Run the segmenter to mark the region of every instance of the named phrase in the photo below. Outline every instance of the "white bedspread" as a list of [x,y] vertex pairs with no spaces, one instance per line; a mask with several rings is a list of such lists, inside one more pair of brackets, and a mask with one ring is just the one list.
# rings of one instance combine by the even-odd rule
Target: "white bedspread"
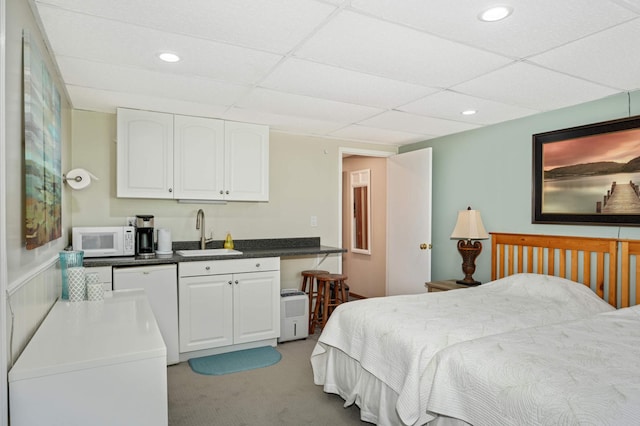
[[[554,277],[532,274],[519,274],[473,288],[424,294],[367,299],[343,304],[337,308],[328,321],[311,356],[315,384],[325,385],[326,372],[332,370],[327,352],[328,347],[337,348],[358,362],[366,370],[398,394],[396,413],[405,425],[422,424],[434,418],[427,413],[426,398],[432,384],[422,376],[428,364],[437,351],[456,343],[484,336],[540,325],[582,318],[614,309],[582,284]],[[398,423],[390,419],[377,419],[382,424]],[[325,387],[325,391],[332,392],[331,388]]]
[[435,373],[433,388],[428,404],[432,410],[462,419],[474,425],[640,425],[640,305],[574,322],[527,329],[459,344],[438,353],[429,369],[429,375]]

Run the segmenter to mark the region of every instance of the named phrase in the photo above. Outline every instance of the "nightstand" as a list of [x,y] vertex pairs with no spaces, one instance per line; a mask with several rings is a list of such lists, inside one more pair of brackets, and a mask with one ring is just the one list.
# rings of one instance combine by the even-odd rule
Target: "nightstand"
[[455,279],[445,280],[428,282],[424,283],[427,288],[428,292],[448,291],[449,290],[469,288],[470,286],[465,285],[457,283]]

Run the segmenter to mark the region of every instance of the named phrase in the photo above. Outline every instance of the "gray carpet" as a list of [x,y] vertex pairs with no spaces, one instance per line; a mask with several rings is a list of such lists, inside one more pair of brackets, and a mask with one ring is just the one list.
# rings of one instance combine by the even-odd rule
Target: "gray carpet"
[[324,393],[321,386],[314,385],[309,358],[317,339],[317,335],[304,340],[280,343],[277,348],[283,358],[276,364],[265,368],[219,376],[208,376],[194,373],[186,362],[168,367],[169,418],[169,426],[199,426],[212,425],[235,426],[271,425],[324,425],[328,426],[349,425],[368,425],[359,419],[359,409],[354,405],[347,408],[343,407],[344,402],[339,396]]

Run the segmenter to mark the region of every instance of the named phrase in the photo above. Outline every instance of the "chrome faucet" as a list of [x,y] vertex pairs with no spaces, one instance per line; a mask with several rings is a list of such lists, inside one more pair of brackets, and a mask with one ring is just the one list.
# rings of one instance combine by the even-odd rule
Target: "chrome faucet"
[[212,241],[214,238],[206,239],[205,234],[206,231],[204,211],[200,208],[197,213],[196,225],[196,229],[200,231],[200,247],[203,251],[206,247],[206,243]]

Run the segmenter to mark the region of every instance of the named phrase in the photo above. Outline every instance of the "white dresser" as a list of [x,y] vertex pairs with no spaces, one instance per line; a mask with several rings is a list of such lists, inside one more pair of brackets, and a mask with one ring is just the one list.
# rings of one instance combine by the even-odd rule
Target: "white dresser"
[[12,426],[63,425],[68,426],[83,425],[144,425],[155,426],[168,424],[166,348],[144,290],[107,292],[103,302],[76,302],[60,301],[56,303],[25,349],[9,372],[10,418]]

